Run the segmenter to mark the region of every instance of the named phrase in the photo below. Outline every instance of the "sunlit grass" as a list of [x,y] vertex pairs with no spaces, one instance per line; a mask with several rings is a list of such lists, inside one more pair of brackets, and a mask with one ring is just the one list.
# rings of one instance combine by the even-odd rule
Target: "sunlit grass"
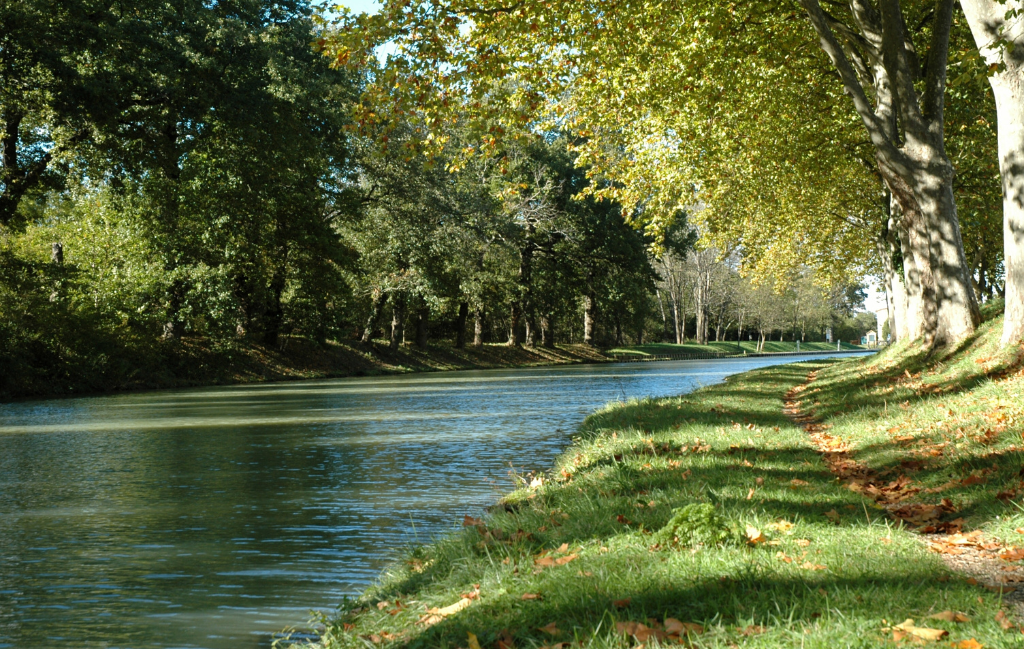
[[[1014,530],[1024,524],[1017,497],[998,499],[999,492],[1020,487],[1020,435],[1024,404],[1018,352],[997,349],[999,322],[990,322],[963,348],[929,356],[912,348],[895,348],[869,359],[804,363],[753,371],[683,397],[614,403],[589,417],[544,484],[512,492],[481,525],[470,525],[435,544],[413,550],[358,601],[346,604],[328,629],[324,644],[333,647],[364,647],[367,643],[411,647],[467,647],[470,632],[486,647],[503,638],[522,648],[578,641],[588,647],[633,647],[637,641],[616,631],[616,622],[674,619],[701,624],[706,632],[689,638],[695,647],[875,647],[891,644],[892,633],[882,630],[912,617],[920,625],[949,630],[949,641],[975,639],[987,647],[1017,646],[1021,635],[1004,632],[995,620],[1001,597],[950,573],[917,534],[891,518],[873,502],[844,487],[828,469],[805,432],[782,415],[782,396],[816,368],[819,377],[803,394],[803,406],[833,425],[829,432],[852,442],[857,460],[880,472],[907,473],[903,460],[921,458],[920,450],[945,442],[944,452],[913,466],[912,479],[927,486],[949,485],[939,495],[920,494],[922,502],[948,496],[968,523],[1004,540],[1024,542]],[[680,506],[709,502],[731,524],[763,532],[766,543],[688,548],[655,548],[652,537]],[[418,623],[430,607],[447,607],[478,587],[479,595],[464,609],[427,626]],[[965,613],[971,621],[959,624],[926,618],[945,609]],[[559,565],[537,565],[539,553],[551,558],[576,557]],[[948,485],[981,470],[984,481]],[[555,637],[540,629],[553,622],[560,631]]]

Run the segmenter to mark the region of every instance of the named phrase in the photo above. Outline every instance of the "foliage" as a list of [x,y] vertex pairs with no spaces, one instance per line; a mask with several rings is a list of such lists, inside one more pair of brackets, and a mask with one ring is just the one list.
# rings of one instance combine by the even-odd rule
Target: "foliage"
[[651,537],[659,545],[690,547],[704,546],[711,547],[742,542],[742,536],[735,525],[730,526],[716,510],[714,505],[707,503],[695,503],[673,510],[672,516],[665,525]]

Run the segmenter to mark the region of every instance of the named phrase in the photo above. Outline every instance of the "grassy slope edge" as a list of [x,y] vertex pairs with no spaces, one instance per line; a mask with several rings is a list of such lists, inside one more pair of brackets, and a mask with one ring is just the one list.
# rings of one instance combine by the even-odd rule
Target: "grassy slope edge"
[[[704,627],[687,641],[697,647],[873,647],[893,645],[891,626],[912,617],[919,625],[950,632],[938,646],[1019,647],[1023,637],[1017,627],[1005,631],[997,621],[1003,597],[952,573],[914,530],[836,478],[804,431],[783,416],[782,396],[817,370],[817,379],[802,392],[802,407],[830,425],[829,433],[850,445],[852,458],[906,485],[932,490],[912,493],[900,503],[931,502],[946,497],[954,510],[947,515],[1004,543],[1024,543],[1019,502],[1024,375],[1020,350],[998,350],[999,320],[994,318],[960,348],[930,358],[909,348],[894,348],[869,359],[809,362],[757,370],[681,397],[613,404],[589,417],[545,484],[510,493],[494,513],[433,544],[412,550],[357,601],[345,603],[322,635],[324,646],[494,647],[579,646],[599,648],[637,646],[638,640],[617,630],[627,621],[653,626],[668,617]],[[734,529],[756,528],[765,534],[764,543],[685,548],[655,547],[653,536],[680,506],[709,502]],[[927,617],[948,610],[966,614],[968,622],[948,622]]]

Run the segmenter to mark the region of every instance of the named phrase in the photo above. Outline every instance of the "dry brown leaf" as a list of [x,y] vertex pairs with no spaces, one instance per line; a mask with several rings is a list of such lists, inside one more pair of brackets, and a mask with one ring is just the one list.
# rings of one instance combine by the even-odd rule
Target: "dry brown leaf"
[[751,500],[755,493],[755,489],[754,488],[750,488],[746,497],[746,500]]
[[782,520],[777,522],[767,525],[768,528],[778,532],[786,533],[794,527],[794,523],[784,520]]
[[999,610],[994,618],[1004,631],[1008,631],[1014,629],[1015,626],[1013,622],[1008,618],[1003,610]]
[[828,570],[827,566],[820,564],[815,564],[811,562],[805,562],[799,566],[802,569],[815,571],[819,571]]
[[765,628],[757,625],[750,625],[744,628],[739,629],[739,633],[744,636],[758,635],[765,632],[767,630]]
[[468,527],[479,526],[484,526],[484,521],[478,518],[474,518],[466,514],[464,517],[463,525]]
[[539,600],[543,599],[542,595],[538,593],[524,593],[521,598],[523,600]]
[[666,631],[672,634],[682,636],[690,634],[698,635],[704,633],[705,629],[701,624],[690,622],[681,622],[672,618],[665,619],[665,627]]
[[915,626],[913,619],[907,619],[902,623],[893,628],[894,632],[899,631],[912,636],[926,641],[935,642],[947,636],[948,632],[941,629],[936,629]]
[[795,539],[794,542],[800,547],[808,547],[811,543],[811,541],[807,539]]
[[961,613],[948,610],[928,616],[928,619],[935,619],[950,622],[964,623],[969,621],[969,618],[965,615]]
[[983,645],[973,638],[971,638],[952,643],[952,647],[955,649],[983,649]]
[[809,486],[810,483],[806,481],[799,479],[795,478],[790,481],[790,486],[794,488],[799,487]]
[[539,627],[538,630],[553,636],[560,634],[562,632],[556,627],[556,622],[553,622],[543,627]]
[[555,550],[555,552],[560,553],[564,553],[568,551],[569,547],[568,543],[564,543]]
[[418,623],[425,626],[430,626],[439,622],[445,617],[452,615],[466,608],[471,605],[472,600],[467,598],[461,598],[457,603],[441,608],[432,608],[428,609],[427,614],[419,619]]
[[1005,561],[1012,562],[1019,561],[1024,559],[1024,548],[1018,548],[1011,546],[1011,547],[1000,553],[999,558]]
[[623,608],[628,607],[631,601],[631,598],[623,598],[625,599],[616,600],[611,603],[617,608]]
[[578,555],[574,554],[570,554],[572,555],[567,555],[554,560],[555,565],[560,565],[558,566],[564,565],[578,558]]

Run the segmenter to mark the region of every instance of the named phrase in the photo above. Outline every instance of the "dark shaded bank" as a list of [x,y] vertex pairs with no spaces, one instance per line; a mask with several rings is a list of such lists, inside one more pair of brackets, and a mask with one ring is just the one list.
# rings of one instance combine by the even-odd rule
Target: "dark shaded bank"
[[301,337],[282,337],[279,345],[273,347],[254,344],[215,345],[204,339],[184,339],[109,350],[99,346],[88,353],[58,358],[36,358],[29,349],[17,354],[0,356],[0,400],[68,396],[126,391],[402,373],[604,362],[613,360],[598,349],[583,345],[558,345],[553,348],[531,347],[512,347],[502,344],[469,345],[462,350],[445,343],[431,344],[424,348],[404,346],[393,352],[385,345],[329,342],[321,346]]

